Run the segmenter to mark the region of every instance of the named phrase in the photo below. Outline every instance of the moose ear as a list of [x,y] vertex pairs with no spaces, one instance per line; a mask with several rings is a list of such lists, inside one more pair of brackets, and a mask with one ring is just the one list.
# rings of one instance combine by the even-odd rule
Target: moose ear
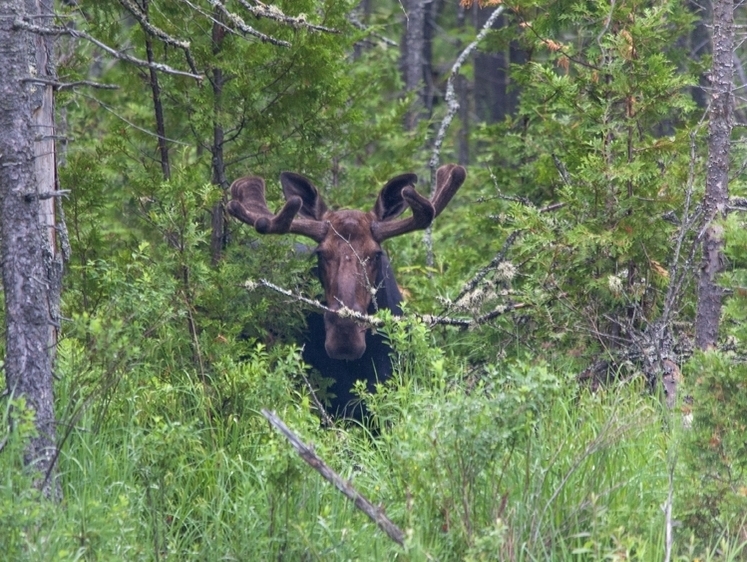
[[408,186],[416,186],[418,178],[416,174],[409,173],[397,176],[389,180],[380,192],[373,210],[377,220],[381,222],[391,220],[397,217],[407,209],[408,205],[407,201],[402,197],[402,190]]
[[309,179],[299,174],[291,172],[281,172],[280,179],[285,199],[289,200],[293,197],[300,197],[303,203],[298,215],[301,217],[320,221],[327,210],[327,208],[317,189]]

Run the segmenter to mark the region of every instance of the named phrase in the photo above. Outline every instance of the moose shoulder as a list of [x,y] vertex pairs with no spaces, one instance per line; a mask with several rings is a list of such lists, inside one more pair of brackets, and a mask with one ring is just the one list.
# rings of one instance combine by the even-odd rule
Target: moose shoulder
[[[280,177],[286,203],[276,215],[267,208],[264,179],[253,176],[241,178],[232,183],[228,210],[231,215],[252,226],[261,234],[298,234],[313,239],[317,244],[318,269],[328,311],[320,318],[310,320],[304,358],[324,376],[334,379],[332,414],[347,416],[351,414],[352,388],[356,380],[365,380],[371,391],[376,380],[385,380],[391,373],[390,350],[383,340],[352,319],[337,313],[344,308],[366,314],[384,307],[399,315],[401,298],[388,260],[381,247],[383,241],[402,234],[427,228],[447,205],[466,178],[466,169],[456,165],[445,165],[437,170],[435,193],[430,201],[415,191],[416,174],[403,174],[390,179],[382,189],[372,210],[368,212],[353,210],[329,210],[312,181],[297,173],[283,172]],[[398,218],[409,207],[412,213],[409,218]]]

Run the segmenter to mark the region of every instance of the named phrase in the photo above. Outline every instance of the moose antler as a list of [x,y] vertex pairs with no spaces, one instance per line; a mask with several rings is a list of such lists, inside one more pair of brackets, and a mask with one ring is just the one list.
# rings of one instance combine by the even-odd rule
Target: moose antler
[[227,207],[230,214],[240,220],[252,226],[261,234],[277,234],[292,233],[306,236],[320,242],[326,234],[327,226],[323,221],[296,217],[303,204],[303,200],[298,196],[290,196],[279,213],[274,214],[268,209],[265,197],[265,182],[261,177],[250,176],[235,180],[230,188],[232,198]]
[[412,185],[405,186],[401,192],[402,197],[412,210],[412,216],[406,219],[394,221],[378,221],[373,223],[371,228],[375,238],[380,242],[393,237],[413,231],[426,229],[448,204],[466,178],[466,170],[461,166],[450,164],[439,167],[436,176],[436,189],[432,200],[428,200],[417,192]]

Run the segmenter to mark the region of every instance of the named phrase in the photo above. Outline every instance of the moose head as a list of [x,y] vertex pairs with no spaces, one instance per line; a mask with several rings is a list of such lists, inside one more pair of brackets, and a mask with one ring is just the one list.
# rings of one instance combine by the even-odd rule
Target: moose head
[[[381,305],[376,298],[382,262],[386,260],[381,245],[383,241],[406,233],[427,228],[447,205],[466,178],[466,169],[456,165],[444,165],[437,170],[436,189],[431,201],[416,192],[417,175],[409,173],[397,176],[388,181],[382,189],[372,210],[368,212],[353,210],[328,210],[317,189],[310,180],[296,173],[283,172],[280,177],[286,203],[276,215],[267,208],[264,179],[253,176],[240,178],[233,182],[228,210],[231,215],[252,226],[261,234],[298,234],[313,239],[318,245],[315,252],[318,257],[319,273],[329,311],[324,316],[326,354],[333,359],[352,360],[360,358],[366,350],[366,327],[337,312],[345,308],[364,314],[375,311]],[[409,207],[413,215],[403,219],[398,218]]]

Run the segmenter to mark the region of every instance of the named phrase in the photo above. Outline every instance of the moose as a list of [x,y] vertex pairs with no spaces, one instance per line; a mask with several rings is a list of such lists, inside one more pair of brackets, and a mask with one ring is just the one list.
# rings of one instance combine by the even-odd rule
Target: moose
[[[313,183],[301,174],[281,172],[280,179],[286,203],[276,215],[267,208],[264,179],[256,176],[241,177],[233,182],[228,210],[232,216],[252,226],[261,234],[297,234],[315,240],[319,277],[324,291],[327,310],[323,315],[313,314],[309,317],[303,359],[323,376],[333,379],[330,413],[334,416],[361,419],[365,412],[358,404],[353,392],[354,381],[363,380],[372,392],[377,381],[384,381],[391,375],[392,369],[389,346],[381,335],[374,333],[342,311],[346,309],[369,315],[380,309],[390,309],[394,315],[401,315],[400,304],[402,300],[390,263],[381,245],[385,240],[414,231],[426,229],[447,205],[466,178],[466,170],[461,166],[450,164],[439,167],[436,176],[436,189],[430,201],[415,191],[417,175],[410,173],[395,176],[384,185],[371,211],[347,210],[329,210]],[[398,218],[409,206],[412,216]]]

